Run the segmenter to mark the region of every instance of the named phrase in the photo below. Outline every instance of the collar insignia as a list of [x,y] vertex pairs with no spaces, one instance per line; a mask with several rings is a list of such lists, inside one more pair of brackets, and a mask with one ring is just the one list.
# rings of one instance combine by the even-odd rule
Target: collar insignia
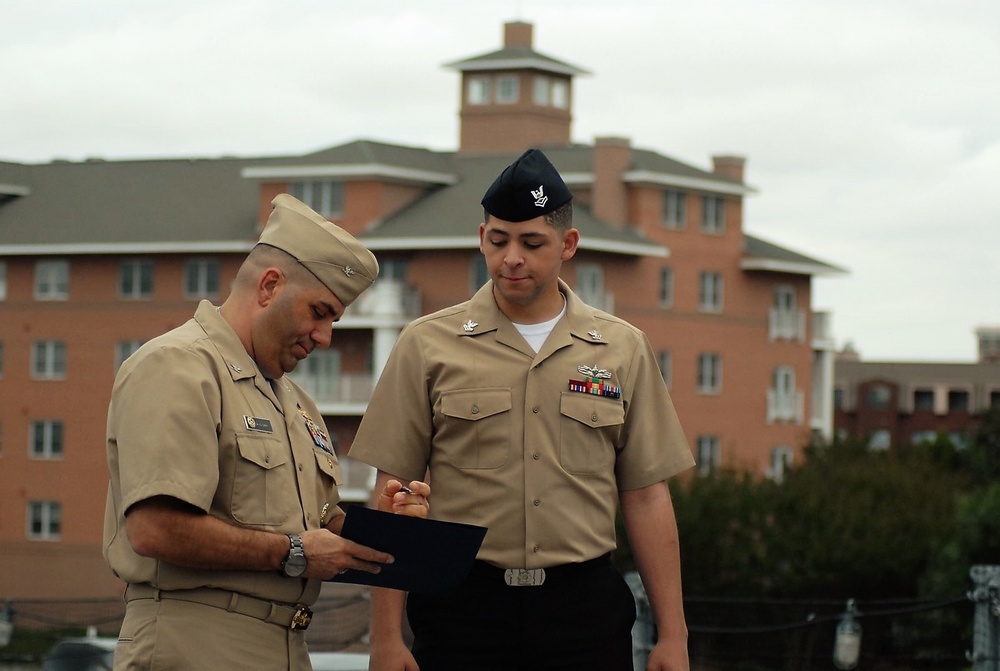
[[582,374],[586,376],[602,379],[609,379],[613,376],[610,371],[593,366],[581,365],[577,370]]
[[479,324],[470,319],[464,323],[462,328],[466,332],[472,332]]
[[603,335],[596,330],[592,330],[587,333],[595,341],[599,341],[603,340]]

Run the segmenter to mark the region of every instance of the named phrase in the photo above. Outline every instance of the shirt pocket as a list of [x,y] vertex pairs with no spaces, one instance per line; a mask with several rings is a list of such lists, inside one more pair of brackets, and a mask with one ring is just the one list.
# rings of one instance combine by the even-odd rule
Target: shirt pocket
[[236,437],[239,456],[236,460],[231,499],[233,519],[244,524],[256,526],[279,526],[289,518],[293,503],[297,503],[296,488],[289,462],[288,447],[281,441],[267,435],[238,433]]
[[471,389],[446,392],[441,395],[441,414],[443,418],[436,438],[435,447],[441,449],[443,457],[459,469],[493,469],[501,467],[507,461],[510,450],[512,397],[509,389]]
[[621,401],[580,393],[563,391],[560,400],[560,463],[566,471],[578,475],[593,475],[609,473],[614,467],[615,451],[624,423],[624,407]]

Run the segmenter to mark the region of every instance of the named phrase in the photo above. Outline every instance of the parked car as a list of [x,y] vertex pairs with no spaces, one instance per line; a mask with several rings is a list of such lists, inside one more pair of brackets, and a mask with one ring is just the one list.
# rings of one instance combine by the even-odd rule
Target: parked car
[[[84,637],[65,638],[56,643],[43,660],[42,671],[112,671],[114,650],[117,639],[113,637],[88,636]],[[369,655],[365,653],[323,652],[311,652],[310,657],[314,671],[367,671],[369,663]]]

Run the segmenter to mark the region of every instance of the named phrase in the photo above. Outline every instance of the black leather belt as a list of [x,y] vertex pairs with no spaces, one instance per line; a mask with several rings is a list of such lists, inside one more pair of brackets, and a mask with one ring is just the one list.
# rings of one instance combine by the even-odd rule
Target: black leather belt
[[477,560],[470,572],[470,576],[481,579],[503,581],[507,586],[516,587],[535,587],[543,585],[547,580],[551,583],[583,576],[590,571],[602,569],[610,564],[610,553],[587,561],[534,569],[510,568],[502,568],[484,561]]
[[141,599],[166,599],[184,601],[214,607],[299,631],[307,629],[311,621],[313,613],[307,606],[277,603],[227,590],[211,588],[202,588],[175,590],[164,590],[141,584],[129,584],[125,591],[125,602]]

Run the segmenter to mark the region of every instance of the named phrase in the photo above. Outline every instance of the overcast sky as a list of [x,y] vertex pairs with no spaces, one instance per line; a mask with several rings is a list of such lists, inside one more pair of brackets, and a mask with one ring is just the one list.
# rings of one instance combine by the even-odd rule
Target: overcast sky
[[503,22],[518,19],[533,23],[536,50],[590,71],[576,80],[573,139],[586,144],[603,135],[627,136],[634,144],[710,170],[714,153],[746,156],[746,181],[759,192],[746,200],[745,229],[752,234],[847,269],[849,275],[814,280],[813,308],[831,311],[838,347],[851,342],[865,360],[974,361],[976,326],[1000,324],[1000,4],[997,0],[423,0],[170,0],[4,0],[0,46],[0,160],[30,162],[66,159],[248,156],[306,153],[361,138],[446,150],[458,147],[458,74],[443,64],[501,48]]

